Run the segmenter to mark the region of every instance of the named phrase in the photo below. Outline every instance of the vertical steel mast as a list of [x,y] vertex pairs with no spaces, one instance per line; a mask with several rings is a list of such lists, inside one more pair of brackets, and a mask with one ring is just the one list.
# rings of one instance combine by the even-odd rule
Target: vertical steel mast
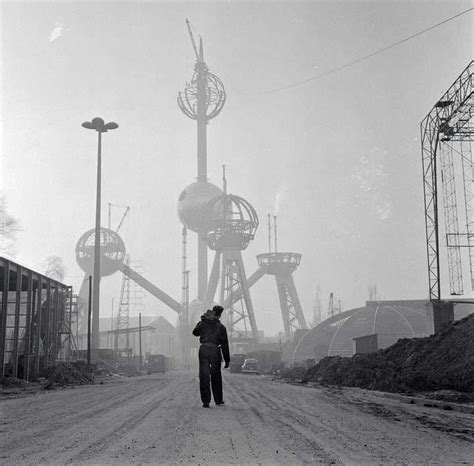
[[[210,72],[204,60],[202,37],[200,38],[198,51],[191,29],[189,21],[186,21],[187,26],[196,58],[193,78],[187,85],[184,92],[180,92],[177,99],[179,107],[184,114],[190,118],[196,120],[197,126],[197,176],[198,182],[207,183],[207,124],[209,120],[217,116],[223,108],[226,98],[224,87],[222,81]],[[208,249],[205,239],[206,231],[198,231],[198,298],[203,301],[207,287],[208,273]]]
[[[453,250],[448,252],[451,294],[463,294],[463,288],[459,249],[466,246],[469,250],[469,257],[474,263],[474,239],[474,206],[470,193],[473,188],[472,161],[469,143],[474,137],[473,117],[474,99],[473,89],[474,61],[471,61],[456,80],[437,102],[420,124],[421,132],[425,218],[429,292],[430,302],[441,302],[439,221],[438,210],[438,174],[437,163],[438,155],[446,151],[442,168],[445,210],[445,224],[447,248]],[[459,232],[455,188],[455,171],[452,166],[451,149],[461,155],[463,167],[466,213],[466,232]],[[461,144],[461,151],[456,150],[452,144]],[[474,276],[474,272],[471,265],[471,275]]]

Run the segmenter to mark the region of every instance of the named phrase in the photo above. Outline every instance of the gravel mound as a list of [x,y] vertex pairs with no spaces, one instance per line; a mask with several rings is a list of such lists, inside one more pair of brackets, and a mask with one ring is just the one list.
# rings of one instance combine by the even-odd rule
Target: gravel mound
[[439,390],[453,390],[461,392],[474,392],[474,314],[455,322],[438,334],[423,338],[401,339],[390,347],[370,354],[356,355],[351,358],[346,358],[337,356],[324,358],[316,365],[307,371],[304,381],[333,385],[341,385],[393,392],[417,392]]

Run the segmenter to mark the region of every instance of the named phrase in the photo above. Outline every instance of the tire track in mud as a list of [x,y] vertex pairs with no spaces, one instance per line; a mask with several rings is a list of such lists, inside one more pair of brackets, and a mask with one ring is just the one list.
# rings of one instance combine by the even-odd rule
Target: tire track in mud
[[[70,391],[57,391],[57,399],[51,393],[44,397],[7,401],[0,408],[8,406],[3,442],[5,447],[0,454],[1,464],[120,464],[141,463],[164,464],[190,463],[195,464],[327,464],[344,463],[361,464],[460,463],[469,457],[469,443],[421,423],[434,424],[443,416],[451,419],[443,424],[448,430],[457,419],[464,421],[458,430],[463,430],[471,425],[463,415],[408,405],[399,408],[393,400],[386,401],[364,393],[340,391],[333,394],[326,389],[312,389],[276,383],[264,378],[224,374],[225,406],[203,409],[199,400],[199,384],[195,374],[171,372],[162,377],[146,377]],[[392,411],[404,422],[394,422]],[[413,420],[404,410],[423,419]],[[19,410],[22,420],[14,419]]]
[[[469,445],[466,441],[473,441],[467,438],[472,432],[473,422],[462,422],[467,416],[460,413],[444,412],[447,416],[434,411],[429,412],[418,406],[397,406],[394,401],[382,399],[369,394],[339,391],[326,402],[317,390],[311,394],[311,389],[301,388],[290,385],[280,388],[278,384],[268,384],[269,380],[255,380],[252,400],[254,404],[274,407],[274,415],[293,420],[299,425],[313,425],[312,429],[321,434],[323,442],[331,450],[342,453],[343,460],[352,462],[389,460],[394,456],[401,462],[424,462],[430,457],[437,461],[445,456],[453,444],[450,439],[439,432],[445,432],[458,441],[456,451],[450,459],[459,458],[459,461],[465,461]],[[236,378],[234,382],[237,390],[244,391],[245,381]],[[443,417],[440,428],[438,421],[439,417]],[[461,420],[461,426],[456,425]]]
[[[286,418],[281,420],[280,402],[276,406],[266,399],[260,398],[257,390],[252,393],[249,391],[256,388],[243,383],[238,383],[234,385],[229,381],[230,386],[228,390],[233,400],[238,400],[238,404],[242,404],[244,409],[238,411],[237,418],[247,432],[252,432],[257,428],[263,431],[263,437],[266,437],[268,443],[273,445],[274,461],[285,464],[289,462],[307,464],[317,462],[322,462],[326,464],[334,464],[339,463],[338,459],[328,452],[316,441],[313,433],[306,428],[299,427]],[[270,424],[272,427],[271,432],[266,432]],[[257,443],[254,437],[252,442]]]
[[[1,459],[12,455],[29,456],[42,453],[51,441],[51,433],[57,433],[61,436],[65,436],[65,441],[61,445],[62,450],[68,450],[83,442],[89,428],[84,421],[96,420],[110,412],[115,411],[137,397],[142,398],[152,396],[164,386],[170,384],[170,379],[148,380],[144,386],[132,383],[121,386],[121,390],[118,394],[113,384],[106,392],[100,391],[102,386],[92,386],[86,391],[82,392],[80,399],[65,396],[57,410],[53,408],[58,405],[55,399],[52,407],[47,402],[37,411],[34,405],[28,416],[29,422],[27,426],[15,419],[6,425],[9,435],[15,435],[15,442],[6,441],[2,448]],[[46,410],[50,415],[46,417],[42,415]],[[86,409],[80,409],[84,404],[88,405]],[[129,391],[133,386],[133,392]],[[71,432],[70,436],[65,434]]]
[[96,457],[97,453],[106,449],[113,443],[119,442],[122,438],[156,411],[161,406],[165,403],[170,401],[175,397],[172,393],[165,398],[162,398],[149,405],[139,410],[132,413],[132,416],[120,424],[115,426],[112,430],[101,436],[100,438],[78,452],[67,461],[70,463],[77,461],[84,461]]
[[[97,408],[110,401],[110,404],[118,404],[117,396],[122,396],[123,399],[129,398],[130,394],[126,383],[121,385],[122,391],[117,393],[116,384],[109,386],[105,385],[98,385],[82,386],[86,390],[76,389],[73,405],[67,400],[69,404],[64,403],[64,398],[68,398],[73,395],[69,392],[73,388],[49,391],[43,395],[47,398],[39,399],[36,395],[32,403],[22,404],[22,411],[29,413],[23,416],[15,416],[14,420],[10,421],[8,424],[13,427],[15,423],[20,423],[26,420],[31,421],[31,413],[30,409],[34,410],[35,417],[41,419],[41,423],[47,422],[50,419],[58,418],[58,410],[73,409],[68,415],[78,414],[84,417],[89,417],[91,413],[96,413],[102,410],[107,410],[106,406],[98,410]],[[96,399],[87,396],[91,389],[96,390],[101,390],[100,397]],[[152,381],[147,381],[147,385],[140,387],[144,393],[153,387],[158,388]],[[8,416],[8,406],[4,406],[3,412]],[[164,379],[159,379],[160,385],[166,384]],[[113,395],[110,399],[107,395]],[[55,399],[55,395],[59,395]]]
[[371,414],[379,419],[384,418],[390,421],[409,423],[415,425],[416,422],[420,427],[425,427],[427,432],[431,429],[435,431],[446,433],[460,439],[472,442],[474,438],[474,422],[473,417],[463,413],[455,413],[448,411],[441,411],[437,408],[427,408],[417,405],[409,405],[398,401],[385,398],[381,398],[374,394],[362,391],[358,392],[347,390],[342,391],[337,389],[332,392],[337,399],[343,403],[345,407],[355,407],[360,411],[367,414]]
[[[176,436],[190,421],[192,414],[191,409],[180,410],[180,416],[169,416],[169,410],[175,409],[180,405],[176,403],[179,398],[185,397],[185,393],[190,387],[177,393],[177,386],[187,386],[181,383],[184,379],[180,377],[158,392],[153,393],[152,400],[140,399],[138,407],[133,406],[134,409],[125,420],[95,440],[87,446],[75,451],[73,456],[69,456],[67,463],[89,463],[100,464],[112,462],[117,464],[117,459],[122,463],[141,461],[147,462],[152,458],[154,463],[159,458],[164,459],[169,452],[166,448],[162,452],[160,446],[173,444],[176,440]],[[157,427],[156,420],[159,416],[153,417],[159,409],[165,415],[160,417],[166,421]],[[155,433],[159,433],[159,443],[155,437]],[[137,436],[139,440],[132,438]]]
[[[232,411],[235,421],[242,427],[241,432],[245,440],[245,444],[252,459],[252,464],[257,463],[262,465],[262,461],[269,462],[268,453],[266,457],[262,455],[262,446],[264,443],[268,451],[268,444],[275,445],[270,449],[274,452],[278,452],[278,447],[271,438],[266,436],[264,432],[261,432],[264,425],[264,421],[258,409],[249,404],[241,390],[237,390],[231,384],[227,383],[225,389],[228,393],[227,399],[232,399],[232,404],[236,403],[237,405]],[[238,463],[243,461],[241,459],[243,452],[234,449],[234,454]],[[273,463],[280,463],[279,458],[273,456]],[[248,416],[250,412],[254,416]]]
[[[313,422],[304,422],[300,417],[302,413],[295,413],[284,408],[287,403],[287,398],[278,399],[263,395],[261,390],[255,390],[252,397],[248,392],[248,387],[241,383],[234,388],[240,397],[249,407],[262,424],[271,422],[274,426],[278,425],[278,443],[290,449],[295,449],[295,443],[298,444],[297,450],[290,453],[296,456],[300,462],[307,463],[322,462],[326,464],[336,464],[340,463],[339,459],[331,452],[322,447],[321,443],[317,441],[315,431],[308,428]],[[258,405],[259,409],[251,405]],[[307,413],[304,417],[308,418]],[[308,421],[314,421],[313,418]]]
[[[274,409],[276,415],[281,419],[291,420],[293,427],[304,435],[310,425],[310,433],[305,435],[318,435],[319,441],[324,443],[326,447],[338,451],[344,450],[344,462],[350,456],[360,454],[361,440],[359,425],[352,430],[349,425],[352,417],[357,416],[353,407],[343,405],[342,397],[338,397],[337,402],[329,397],[327,402],[322,400],[317,392],[313,392],[314,398],[314,403],[308,403],[308,395],[313,394],[307,388],[289,385],[286,387],[295,392],[300,391],[302,396],[293,398],[286,396],[273,385],[273,389],[261,390],[257,392],[259,398],[265,400],[269,406],[278,406],[278,409]],[[371,432],[369,439],[362,443],[365,449],[364,457],[383,458],[387,455],[383,432]],[[331,415],[327,412],[328,407],[332,410]],[[380,417],[372,412],[375,417],[380,421]],[[342,413],[343,417],[341,424],[339,420]],[[300,400],[299,404],[294,403],[296,399]],[[373,435],[382,436],[378,439]],[[318,411],[318,406],[323,409]],[[387,423],[386,428],[391,428]]]

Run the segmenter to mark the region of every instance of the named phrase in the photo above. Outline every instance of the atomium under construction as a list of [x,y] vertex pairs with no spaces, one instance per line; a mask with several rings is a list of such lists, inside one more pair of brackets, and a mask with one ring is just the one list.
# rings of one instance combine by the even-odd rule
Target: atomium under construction
[[[257,343],[259,337],[250,289],[265,274],[276,276],[286,338],[290,341],[295,330],[307,328],[292,276],[298,265],[301,255],[294,253],[281,253],[276,251],[276,226],[275,231],[275,251],[258,256],[258,270],[247,278],[242,253],[254,238],[259,224],[258,216],[254,207],[242,197],[227,192],[224,169],[223,190],[207,180],[207,126],[209,121],[219,115],[226,101],[226,95],[223,83],[216,75],[212,74],[204,61],[203,43],[201,38],[198,50],[188,21],[188,29],[196,58],[193,77],[184,90],[177,95],[178,106],[187,117],[196,121],[197,129],[197,180],[182,191],[177,202],[177,214],[183,225],[182,244],[183,276],[182,297],[180,303],[130,267],[125,245],[118,233],[122,220],[116,230],[102,228],[100,236],[101,278],[119,271],[178,313],[183,358],[188,357],[190,346],[190,320],[217,301],[226,308],[225,321],[232,341],[243,343]],[[85,304],[87,297],[87,277],[93,272],[94,246],[94,230],[89,230],[79,240],[76,247],[76,259],[85,274],[79,295],[82,303],[81,333],[86,331]],[[189,272],[187,268],[187,229],[197,234],[197,298],[189,303]],[[208,273],[208,249],[215,251],[211,274]],[[94,315],[93,326],[98,326],[98,315]],[[216,293],[220,283],[220,294]]]

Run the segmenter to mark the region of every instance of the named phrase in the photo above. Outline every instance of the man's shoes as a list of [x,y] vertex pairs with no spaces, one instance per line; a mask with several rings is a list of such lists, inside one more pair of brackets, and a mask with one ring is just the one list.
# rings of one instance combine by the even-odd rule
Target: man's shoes
[[203,403],[203,408],[209,408],[209,403]]
[[217,406],[222,405],[224,405],[226,403],[223,401],[219,402],[216,402],[216,404]]

